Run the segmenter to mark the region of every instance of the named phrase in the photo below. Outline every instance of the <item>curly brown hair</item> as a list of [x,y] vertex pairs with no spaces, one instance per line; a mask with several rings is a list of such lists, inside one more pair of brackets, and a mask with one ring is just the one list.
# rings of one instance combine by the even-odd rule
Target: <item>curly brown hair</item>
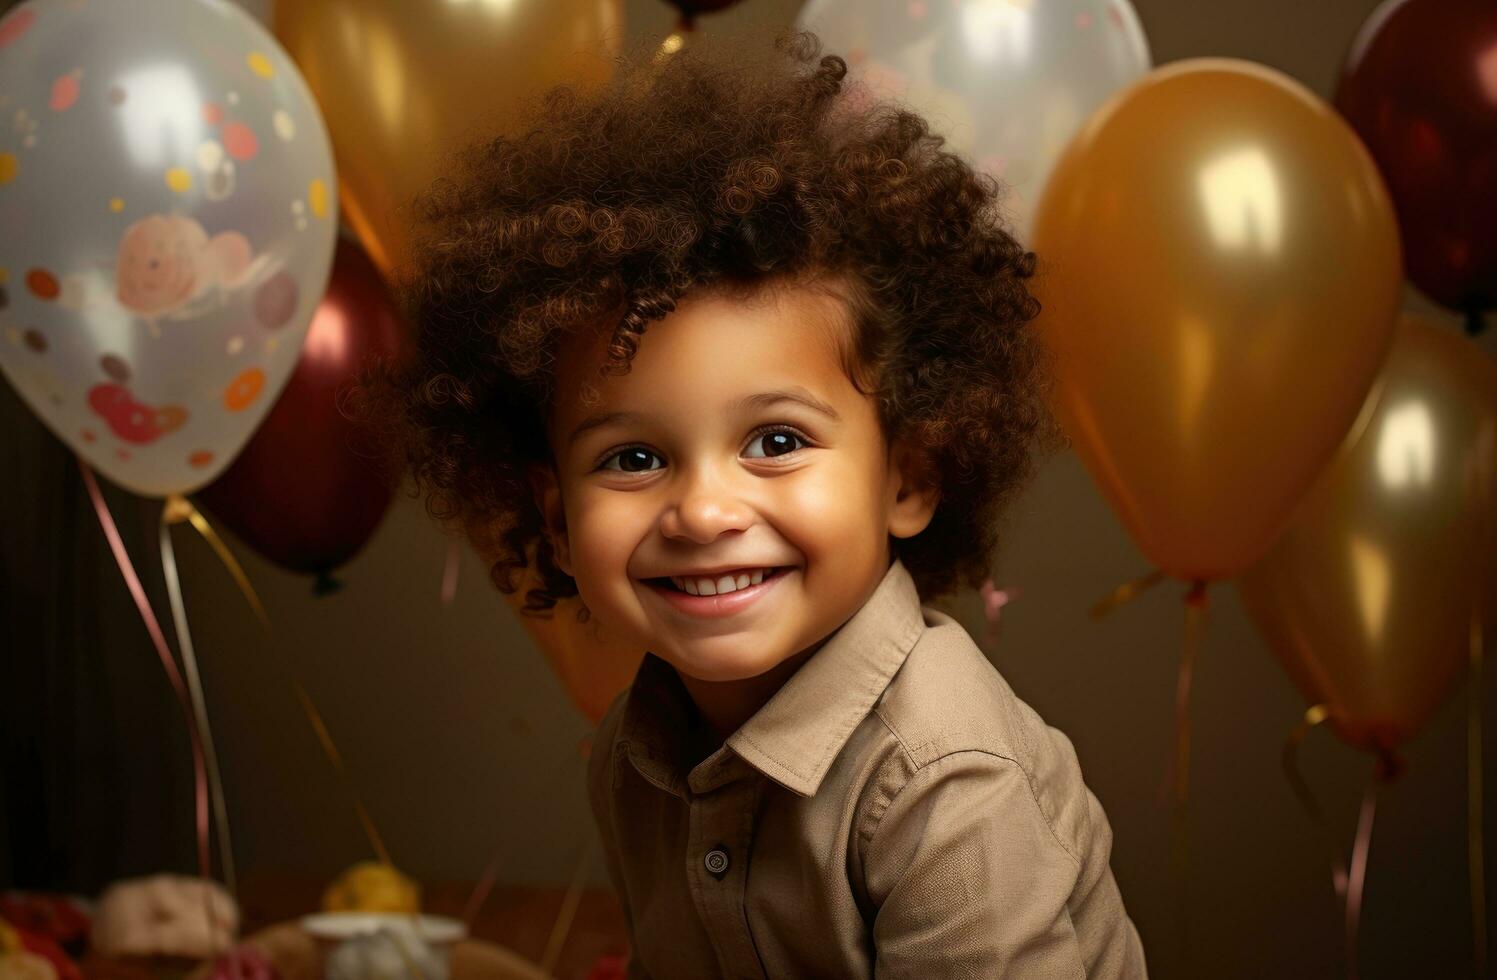
[[367,371],[356,393],[355,414],[381,425],[434,519],[467,535],[492,560],[491,577],[501,592],[514,593],[517,575],[533,560],[541,585],[526,593],[526,611],[546,614],[560,598],[577,595],[575,581],[556,567],[526,472],[551,459],[546,437],[558,343],[585,324],[613,324],[607,368],[625,372],[648,326],[696,289],[754,289],[767,283],[834,273],[849,285],[849,365],[861,390],[877,399],[885,435],[914,445],[941,490],[935,516],[923,533],[892,543],[926,600],[982,580],[996,545],[1003,508],[1031,474],[1035,451],[1057,434],[1044,404],[1045,350],[1029,325],[1039,306],[1026,288],[1035,260],[1006,232],[999,183],[949,151],[918,114],[844,85],[847,65],[803,32],[782,34],[759,52],[688,49],[663,62],[638,54],[621,60],[613,86],[586,94],[562,85],[531,101],[521,131],[472,145],[420,201],[416,259],[398,278],[417,344],[412,358]]

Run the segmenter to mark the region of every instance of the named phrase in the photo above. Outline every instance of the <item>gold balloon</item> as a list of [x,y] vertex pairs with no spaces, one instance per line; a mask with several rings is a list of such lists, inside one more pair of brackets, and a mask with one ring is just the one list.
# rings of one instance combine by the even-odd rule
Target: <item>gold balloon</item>
[[516,122],[521,101],[556,83],[573,83],[584,89],[606,83],[623,34],[618,0],[297,0],[275,4],[274,31],[301,69],[319,103],[333,141],[343,213],[378,266],[386,273],[406,259],[410,242],[410,201],[443,172],[448,156],[471,140],[504,132]]
[[1298,687],[1311,703],[1324,703],[1339,734],[1356,747],[1389,749],[1417,732],[1448,693],[1469,657],[1473,612],[1491,624],[1497,611],[1497,584],[1492,567],[1497,550],[1497,363],[1454,331],[1407,317],[1401,322],[1386,367],[1351,435],[1297,510],[1286,531],[1265,558],[1240,579],[1239,588],[1248,611]]
[[1387,351],[1399,303],[1401,259],[1392,204],[1373,163],[1352,131],[1323,101],[1277,70],[1234,59],[1194,59],[1156,69],[1098,110],[1062,155],[1037,209],[1033,246],[1039,257],[1040,327],[1056,358],[1055,409],[1077,452],[1143,552],[1159,569],[1186,580],[1230,577],[1261,556],[1349,428]]
[[[614,638],[595,617],[579,621],[578,614],[583,605],[577,596],[558,601],[549,617],[526,616],[522,611],[527,591],[540,585],[532,553],[519,590],[504,597],[533,641],[538,646],[574,704],[587,720],[596,726],[615,697],[631,684],[645,653]],[[492,542],[481,536],[473,540],[475,550],[487,567],[501,552],[497,537]]]

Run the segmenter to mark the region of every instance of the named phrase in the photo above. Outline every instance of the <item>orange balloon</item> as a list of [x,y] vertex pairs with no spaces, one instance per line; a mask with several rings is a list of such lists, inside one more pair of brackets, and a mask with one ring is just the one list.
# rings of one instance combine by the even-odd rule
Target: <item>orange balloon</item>
[[[522,611],[527,591],[541,583],[534,567],[533,560],[525,571],[521,589],[505,596],[510,607],[547,660],[576,707],[594,726],[600,721],[615,697],[631,685],[645,652],[619,642],[594,618],[579,620],[578,613],[583,608],[578,596],[561,600],[547,618],[525,615]],[[491,565],[498,552],[495,545],[481,536],[473,538],[474,548],[486,565]]]
[[1056,359],[1055,409],[1075,448],[1137,544],[1156,566],[1177,578],[1210,580],[1236,575],[1264,553],[1352,423],[1388,348],[1399,304],[1401,257],[1391,201],[1373,163],[1350,128],[1320,98],[1277,70],[1234,59],[1193,59],[1155,70],[1100,108],[1065,151],[1037,207],[1033,243],[1040,265],[1033,287],[1042,305],[1039,326]]
[[410,201],[444,171],[448,156],[472,140],[502,133],[515,122],[521,101],[556,83],[571,83],[585,89],[607,82],[622,36],[621,0],[507,0],[503,2],[412,2],[408,0],[319,0],[274,4],[274,31],[303,73],[319,103],[334,145],[343,214],[376,264],[387,274],[407,257],[410,241]]
[[1497,363],[1453,331],[1405,316],[1381,378],[1347,442],[1316,483],[1269,554],[1238,581],[1245,605],[1274,652],[1310,703],[1327,705],[1330,723],[1356,747],[1389,749],[1416,733],[1449,692],[1468,660],[1472,627],[1497,621]]

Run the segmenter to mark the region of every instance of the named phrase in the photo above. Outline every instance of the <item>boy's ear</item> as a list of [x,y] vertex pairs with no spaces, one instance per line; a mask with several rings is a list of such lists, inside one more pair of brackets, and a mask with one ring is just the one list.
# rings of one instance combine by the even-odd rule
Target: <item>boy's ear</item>
[[558,480],[553,467],[547,464],[535,464],[530,467],[528,473],[536,505],[542,516],[544,533],[551,546],[555,563],[560,570],[568,575],[572,574],[568,536]]
[[891,478],[893,499],[890,511],[889,533],[896,538],[910,538],[924,530],[932,519],[940,496],[938,484],[930,472],[928,461],[924,455],[915,451],[903,440],[897,440],[890,448]]

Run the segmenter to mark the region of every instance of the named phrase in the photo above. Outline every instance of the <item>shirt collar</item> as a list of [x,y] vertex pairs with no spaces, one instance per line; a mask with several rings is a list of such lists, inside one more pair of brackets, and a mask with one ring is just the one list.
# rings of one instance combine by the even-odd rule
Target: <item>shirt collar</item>
[[738,759],[801,796],[812,796],[854,729],[866,717],[906,658],[924,626],[919,595],[909,571],[896,558],[870,597],[787,682],[716,751],[684,775],[688,757],[686,737],[690,724],[689,695],[672,666],[647,652],[629,692],[617,743],[643,777],[670,793],[685,797],[685,786],[703,793],[744,773]]

